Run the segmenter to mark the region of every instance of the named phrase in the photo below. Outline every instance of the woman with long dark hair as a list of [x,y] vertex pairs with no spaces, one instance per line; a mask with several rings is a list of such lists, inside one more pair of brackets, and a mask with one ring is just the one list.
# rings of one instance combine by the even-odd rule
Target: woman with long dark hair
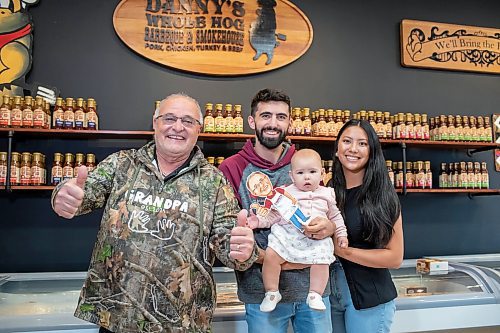
[[351,333],[389,332],[394,316],[397,293],[388,268],[399,268],[403,259],[404,245],[400,202],[389,178],[381,146],[373,127],[367,121],[354,119],[347,122],[340,130],[334,146],[334,168],[331,182],[336,194],[337,204],[344,218],[348,233],[349,247],[345,248],[335,247],[335,254],[340,258],[331,265],[331,305],[333,333]]

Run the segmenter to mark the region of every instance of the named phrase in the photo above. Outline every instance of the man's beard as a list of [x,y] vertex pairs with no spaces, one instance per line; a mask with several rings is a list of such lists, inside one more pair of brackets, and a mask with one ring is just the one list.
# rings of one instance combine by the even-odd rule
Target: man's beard
[[[278,128],[266,127],[267,128],[262,128],[259,132],[259,130],[256,131],[256,135],[259,142],[261,144],[265,147],[269,149],[273,149],[277,147],[283,143],[286,136],[286,133],[279,129]],[[266,131],[267,130],[271,130],[275,131],[279,133],[279,136],[276,138],[272,138],[264,137],[264,131]]]

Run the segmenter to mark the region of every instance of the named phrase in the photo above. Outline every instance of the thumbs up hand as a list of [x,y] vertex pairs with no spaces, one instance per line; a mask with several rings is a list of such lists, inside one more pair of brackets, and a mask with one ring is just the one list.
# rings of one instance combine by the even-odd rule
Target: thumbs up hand
[[86,166],[80,166],[78,169],[78,173],[76,178],[71,179],[62,186],[54,199],[53,210],[60,216],[69,219],[73,218],[76,213],[81,205],[84,197],[84,188],[85,182],[88,176],[88,171]]
[[231,258],[235,259],[241,262],[248,260],[251,256],[253,252],[254,248],[254,238],[253,231],[248,227],[247,222],[247,217],[248,213],[247,210],[241,210],[237,215],[237,225],[231,230],[230,243],[230,254]]

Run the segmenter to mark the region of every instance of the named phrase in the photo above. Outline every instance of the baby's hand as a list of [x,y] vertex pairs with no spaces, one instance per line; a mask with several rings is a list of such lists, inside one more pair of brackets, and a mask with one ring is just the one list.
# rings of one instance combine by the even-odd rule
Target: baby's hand
[[348,246],[348,241],[347,237],[338,237],[337,239],[337,243],[340,248],[347,248]]
[[256,215],[250,214],[251,215],[247,217],[247,224],[251,229],[255,229],[259,227],[259,221]]

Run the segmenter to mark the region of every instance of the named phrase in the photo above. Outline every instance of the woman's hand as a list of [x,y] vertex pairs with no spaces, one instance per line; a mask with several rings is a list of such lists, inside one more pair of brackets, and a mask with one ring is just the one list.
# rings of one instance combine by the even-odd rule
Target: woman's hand
[[335,246],[334,249],[334,251],[335,255],[344,258],[349,257],[349,256],[352,252],[352,250],[353,248],[346,246],[348,247],[343,248],[339,246]]
[[304,226],[304,234],[308,237],[314,239],[322,239],[333,236],[336,227],[335,223],[326,218],[322,217],[316,217],[308,223],[309,224]]

